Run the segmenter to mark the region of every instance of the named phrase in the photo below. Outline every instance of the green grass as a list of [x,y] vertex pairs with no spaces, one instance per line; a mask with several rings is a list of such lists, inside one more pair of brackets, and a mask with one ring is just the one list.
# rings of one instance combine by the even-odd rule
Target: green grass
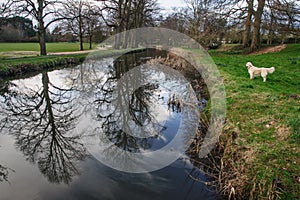
[[5,59],[1,60],[0,65],[0,70],[3,69],[7,68],[11,66],[15,66],[23,64],[37,64],[51,62],[60,58],[62,59],[69,58],[82,57],[86,57],[87,54],[76,54],[74,55],[70,55],[50,56],[37,56],[29,57],[17,58]]
[[[21,51],[36,51],[38,54],[39,50],[39,44],[37,43],[0,43],[0,52],[4,52]],[[59,43],[48,43],[46,44],[47,52],[64,52],[79,51],[79,43],[77,42],[72,43],[70,42],[63,42]],[[89,45],[88,43],[84,43],[84,48],[85,50],[89,50]],[[97,45],[93,44],[93,48],[97,47],[95,46]]]
[[14,76],[23,74],[27,72],[34,72],[39,71],[44,69],[48,69],[71,64],[75,64],[79,63],[83,61],[87,55],[88,54],[76,54],[75,55],[71,55],[49,56],[36,56],[32,57],[18,58],[0,59],[0,81],[2,77],[3,78],[9,78],[10,76]]
[[[244,186],[245,191],[253,189],[253,185],[256,185],[254,192],[255,198],[261,199],[265,199],[275,194],[274,190],[271,189],[273,179],[277,178],[284,184],[284,192],[278,195],[284,199],[300,198],[300,184],[293,182],[292,176],[300,176],[300,148],[299,144],[300,112],[300,45],[288,45],[287,49],[280,52],[260,55],[230,55],[225,52],[209,51],[218,68],[223,78],[226,89],[227,99],[227,124],[228,128],[225,133],[229,134],[234,130],[238,129],[239,132],[238,145],[235,150],[243,156],[247,153],[237,149],[242,146],[252,150],[250,157],[246,163],[240,162],[243,158],[236,159],[237,170],[247,167],[245,171],[247,179]],[[249,60],[257,67],[269,67],[274,66],[277,70],[272,74],[268,75],[267,82],[263,82],[261,77],[257,77],[253,80],[248,79],[250,78],[245,65]]]

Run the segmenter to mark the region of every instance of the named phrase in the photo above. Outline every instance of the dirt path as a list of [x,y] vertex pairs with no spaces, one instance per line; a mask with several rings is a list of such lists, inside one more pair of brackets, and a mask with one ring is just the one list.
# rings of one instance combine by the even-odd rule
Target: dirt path
[[[9,52],[0,52],[0,57],[11,58],[15,58],[31,56],[38,56],[39,54],[39,52],[37,51],[13,51]],[[81,51],[63,52],[48,52],[47,55],[68,55],[79,54],[83,54],[90,53],[102,50],[107,50],[104,48],[98,49],[89,50]]]
[[64,52],[50,52],[46,55],[65,55],[80,54],[91,53],[96,51],[100,51],[97,49],[93,50],[89,50],[81,51]]
[[20,57],[33,56],[39,55],[39,52],[37,51],[13,51],[9,52],[0,52],[0,57],[11,58],[16,58]]
[[108,48],[104,47],[97,47],[96,49],[90,50],[79,51],[65,52],[50,52],[46,55],[66,55],[79,54],[92,53],[98,51],[104,50],[108,50]]
[[268,47],[255,52],[251,53],[251,55],[257,55],[264,54],[268,53],[279,52],[286,48],[286,46],[287,45],[284,44],[280,45],[272,47]]

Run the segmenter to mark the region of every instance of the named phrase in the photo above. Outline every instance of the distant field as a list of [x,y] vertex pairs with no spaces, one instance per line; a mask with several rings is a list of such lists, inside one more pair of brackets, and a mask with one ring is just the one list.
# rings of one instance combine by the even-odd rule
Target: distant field
[[[23,51],[34,51],[39,52],[39,44],[37,43],[0,43],[0,52],[4,52]],[[62,52],[79,51],[79,42],[73,43],[61,42],[63,43],[48,43],[46,44],[47,50],[47,52]],[[84,43],[84,48],[85,50],[89,50],[89,45],[88,43]],[[94,44],[93,47],[94,49],[96,46],[96,44]]]

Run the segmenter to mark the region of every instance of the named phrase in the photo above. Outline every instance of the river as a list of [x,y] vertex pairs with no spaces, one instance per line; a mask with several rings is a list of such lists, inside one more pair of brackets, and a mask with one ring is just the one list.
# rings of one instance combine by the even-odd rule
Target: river
[[[51,71],[45,71],[30,77],[7,80],[0,92],[1,125],[0,144],[0,199],[124,199],[217,199],[217,194],[214,188],[206,186],[203,182],[209,180],[208,176],[193,164],[191,158],[187,155],[182,155],[176,160],[154,170],[149,166],[145,165],[139,168],[128,164],[130,158],[120,155],[119,151],[134,155],[141,153],[156,153],[164,147],[172,144],[171,150],[181,145],[187,145],[186,134],[173,142],[180,130],[186,130],[187,134],[193,134],[193,124],[183,123],[186,111],[184,107],[170,103],[170,99],[188,99],[195,93],[190,93],[188,89],[190,84],[188,80],[171,70],[158,67],[150,68],[142,64],[156,55],[167,56],[163,52],[143,51],[136,54],[130,54],[117,58],[106,58],[72,67]],[[193,101],[197,109],[201,110],[204,99]],[[138,65],[142,65],[134,74],[128,75],[128,71]],[[123,84],[127,81],[121,82],[126,75],[130,82],[130,86]],[[162,153],[161,158],[168,157]],[[133,131],[134,135],[128,133]],[[131,172],[137,170],[135,174]]]

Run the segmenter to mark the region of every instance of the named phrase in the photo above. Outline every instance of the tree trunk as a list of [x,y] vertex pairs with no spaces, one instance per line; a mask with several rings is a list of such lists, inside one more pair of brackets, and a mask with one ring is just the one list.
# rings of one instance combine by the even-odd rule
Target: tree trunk
[[39,40],[40,50],[40,55],[47,55],[46,49],[46,45],[45,36],[46,35],[45,30],[39,30],[38,33]]
[[122,14],[123,14],[122,10],[123,0],[119,0],[118,2],[117,19],[117,26],[115,30],[116,31],[115,40],[114,49],[120,49],[121,45],[121,42],[122,38],[120,33],[123,31],[123,18]]
[[79,37],[80,47],[80,51],[83,51],[84,50],[83,45],[83,32],[82,28],[83,24],[82,21],[82,17],[80,13],[79,16]]
[[[132,4],[132,0],[126,0],[125,2],[125,6],[123,12],[124,10],[123,14],[124,20],[124,28],[123,26],[124,31],[128,31],[132,26],[131,25],[130,19],[131,15]],[[126,48],[130,47],[128,40],[129,42],[129,33],[127,32],[125,32],[123,40],[122,48],[126,49]]]
[[268,29],[269,29],[268,32],[268,39],[267,44],[270,45],[271,45],[273,40],[274,34],[274,24],[275,18],[273,14],[273,12],[271,9],[270,23]]
[[250,46],[250,38],[251,26],[253,11],[253,1],[255,0],[249,0],[247,1],[248,5],[248,8],[246,21],[245,26],[245,31],[243,37],[243,47],[245,48]]
[[45,42],[46,31],[44,25],[43,17],[44,1],[42,0],[38,0],[38,14],[37,18],[38,22],[38,33],[40,49],[40,55],[45,55],[47,54],[46,49],[46,40]]
[[252,40],[251,47],[251,51],[254,51],[260,48],[260,32],[261,20],[263,12],[263,11],[265,4],[265,0],[258,0],[258,2],[257,11],[256,11],[254,16],[255,16],[254,26]]
[[46,106],[48,113],[48,119],[51,127],[52,133],[55,137],[56,131],[55,119],[54,115],[51,100],[49,93],[50,93],[49,89],[49,85],[50,83],[49,78],[47,72],[43,71],[45,72],[42,72],[42,76],[43,90],[44,97],[46,102]]
[[83,51],[84,50],[83,45],[83,36],[81,32],[79,36],[80,47],[80,51]]
[[89,49],[92,49],[92,35],[90,33],[89,38]]

